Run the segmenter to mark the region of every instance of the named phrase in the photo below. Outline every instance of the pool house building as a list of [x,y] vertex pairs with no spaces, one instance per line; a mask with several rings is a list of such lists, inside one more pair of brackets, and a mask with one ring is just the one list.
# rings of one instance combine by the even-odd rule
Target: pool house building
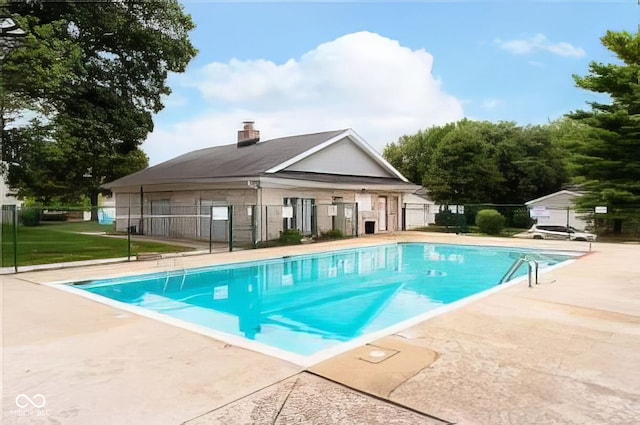
[[245,122],[236,143],[193,151],[104,185],[115,195],[117,230],[157,237],[225,241],[232,239],[255,243],[279,238],[282,231],[297,229],[305,236],[315,236],[334,230],[348,236],[401,230],[403,196],[416,191],[420,187],[411,183],[352,129],[329,131],[260,141],[260,135],[251,122]]

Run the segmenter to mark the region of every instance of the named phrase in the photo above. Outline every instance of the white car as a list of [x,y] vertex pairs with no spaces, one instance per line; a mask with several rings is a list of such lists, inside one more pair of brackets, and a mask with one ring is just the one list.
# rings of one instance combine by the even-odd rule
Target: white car
[[535,239],[559,239],[564,240],[587,241],[593,242],[597,240],[597,235],[590,233],[578,230],[570,226],[558,225],[534,224],[528,231],[517,236]]

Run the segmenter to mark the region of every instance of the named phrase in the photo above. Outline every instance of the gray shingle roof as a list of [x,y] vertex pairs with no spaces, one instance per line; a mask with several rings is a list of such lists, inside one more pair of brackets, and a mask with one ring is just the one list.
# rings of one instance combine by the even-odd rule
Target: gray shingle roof
[[325,132],[279,138],[260,142],[254,145],[239,147],[235,144],[207,148],[190,152],[154,166],[103,185],[106,188],[112,188],[155,184],[197,181],[228,177],[249,177],[260,176],[267,170],[292,158],[320,144],[337,136],[347,130],[334,130]]

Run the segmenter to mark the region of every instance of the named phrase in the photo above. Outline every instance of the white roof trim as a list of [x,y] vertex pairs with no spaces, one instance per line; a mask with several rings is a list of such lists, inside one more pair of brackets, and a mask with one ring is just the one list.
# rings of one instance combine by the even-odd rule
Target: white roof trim
[[559,195],[563,195],[564,194],[576,196],[581,196],[581,194],[579,193],[567,190],[560,190],[562,191],[555,192],[527,202],[526,201],[525,205],[528,205],[543,201]]
[[390,164],[361,137],[352,129],[348,129],[334,137],[298,155],[290,159],[267,170],[266,173],[275,173],[284,169],[343,139],[346,137],[350,138],[353,142],[361,148],[375,161],[404,182],[408,182],[408,180],[396,169]]

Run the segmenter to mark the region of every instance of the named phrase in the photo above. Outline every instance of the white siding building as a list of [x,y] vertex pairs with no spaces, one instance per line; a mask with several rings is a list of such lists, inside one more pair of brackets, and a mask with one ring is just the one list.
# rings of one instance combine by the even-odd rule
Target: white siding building
[[584,230],[589,223],[583,218],[584,214],[578,213],[575,208],[575,200],[582,195],[579,193],[567,190],[562,190],[524,203],[529,209],[532,217],[536,219],[538,224],[559,225],[568,225],[580,230]]

